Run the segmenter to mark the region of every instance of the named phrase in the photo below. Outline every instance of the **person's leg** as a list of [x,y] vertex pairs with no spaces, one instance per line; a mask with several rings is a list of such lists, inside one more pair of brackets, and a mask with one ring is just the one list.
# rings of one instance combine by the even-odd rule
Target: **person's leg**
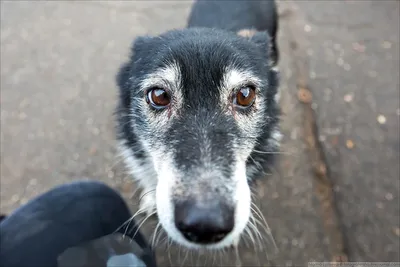
[[[14,212],[0,223],[0,266],[57,266],[57,256],[68,248],[112,233],[127,221],[131,215],[125,203],[118,193],[105,185],[98,182],[77,182],[58,187],[36,198]],[[139,232],[134,239],[141,247],[147,247],[147,243]]]

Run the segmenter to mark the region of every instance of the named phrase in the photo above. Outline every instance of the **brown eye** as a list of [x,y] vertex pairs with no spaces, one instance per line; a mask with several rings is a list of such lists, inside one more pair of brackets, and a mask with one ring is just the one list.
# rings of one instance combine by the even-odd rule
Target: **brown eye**
[[254,102],[256,97],[255,89],[254,88],[250,86],[245,86],[247,87],[243,87],[237,92],[236,97],[234,100],[234,104],[235,104],[242,107],[247,107],[251,106]]
[[147,102],[153,107],[157,109],[161,109],[169,105],[170,103],[170,96],[166,91],[166,90],[159,88],[152,88],[154,89],[150,89],[147,93]]

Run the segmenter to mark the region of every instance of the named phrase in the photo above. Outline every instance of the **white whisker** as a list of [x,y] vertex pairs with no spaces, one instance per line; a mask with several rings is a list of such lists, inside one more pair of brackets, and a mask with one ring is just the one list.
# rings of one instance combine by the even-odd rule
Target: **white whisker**
[[235,246],[236,263],[236,265],[237,267],[241,267],[242,265],[239,252],[238,246]]
[[115,233],[119,231],[119,230],[127,224],[128,224],[128,225],[125,230],[124,235],[125,236],[128,229],[131,223],[134,219],[137,216],[144,212],[145,211],[141,209],[140,208],[137,212],[126,221],[113,232]]
[[189,253],[189,250],[186,250],[186,253],[181,265],[181,266],[185,266],[184,263],[185,263]]
[[134,238],[139,231],[140,229],[147,219],[149,219],[152,215],[156,214],[156,211],[155,211],[151,213],[145,217],[137,228],[137,229],[132,237],[132,239]]
[[294,154],[289,152],[275,151],[261,151],[253,149],[252,152],[255,152],[261,154],[281,154],[288,155],[292,155]]
[[158,222],[153,234],[152,242],[152,246],[153,248],[156,247],[155,244],[155,242],[157,234],[158,229],[161,227],[161,223],[159,222]]
[[167,241],[168,246],[167,244],[168,258],[171,266],[173,266],[170,250],[170,249],[172,242],[172,241],[168,236]]
[[[261,211],[255,203],[252,203],[252,205],[253,207],[251,208],[254,212],[262,221],[262,224],[260,221],[259,223],[263,228],[266,233],[270,238],[270,240],[271,240],[275,250],[276,250],[277,252],[278,248],[270,228],[266,220]],[[254,209],[252,208],[254,207]]]

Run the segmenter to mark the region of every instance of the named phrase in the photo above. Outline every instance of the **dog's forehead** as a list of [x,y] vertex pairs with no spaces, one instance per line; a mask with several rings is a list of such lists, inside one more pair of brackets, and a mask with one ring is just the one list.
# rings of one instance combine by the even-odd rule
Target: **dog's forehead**
[[193,41],[183,42],[171,47],[170,52],[166,55],[167,59],[166,62],[174,62],[179,68],[181,75],[182,82],[186,84],[199,85],[204,85],[208,83],[218,83],[223,77],[226,72],[233,68],[238,69],[248,69],[251,65],[246,55],[245,51],[239,51],[231,44],[218,43],[217,40],[209,40],[209,42],[203,42],[193,43]]
[[162,66],[164,78],[173,80],[179,83],[179,88],[186,101],[201,96],[204,100],[208,97],[217,100],[223,90],[229,90],[233,87],[247,80],[253,80],[258,79],[253,71],[255,66],[253,59],[248,53],[247,49],[239,46],[233,42],[216,38],[209,38],[205,40],[194,39],[182,40],[171,45],[168,50],[163,56],[163,66]]
[[[257,45],[244,38],[231,33],[209,29],[192,29],[188,30],[173,31],[155,38],[151,38],[148,46],[151,53],[144,54],[142,53],[137,56],[138,67],[138,73],[146,73],[141,80],[141,92],[151,87],[167,87],[183,107],[189,107],[220,106],[234,89],[248,82],[254,84],[264,79],[265,71],[263,67],[265,58],[261,56],[262,52]],[[146,51],[143,46],[142,52]]]

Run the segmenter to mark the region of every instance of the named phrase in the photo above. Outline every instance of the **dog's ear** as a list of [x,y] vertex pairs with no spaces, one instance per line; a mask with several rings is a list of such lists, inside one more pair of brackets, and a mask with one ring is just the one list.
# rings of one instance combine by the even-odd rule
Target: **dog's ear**
[[117,74],[116,79],[118,86],[122,89],[126,88],[129,84],[129,79],[133,76],[133,72],[135,69],[136,63],[149,54],[149,45],[152,43],[153,37],[147,36],[138,36],[133,42],[130,53],[130,57],[129,61],[122,65],[119,70]]
[[251,41],[260,47],[269,57],[270,65],[274,67],[277,63],[278,59],[278,54],[277,49],[276,49],[274,40],[271,38],[267,31],[259,31],[252,29],[243,29],[239,31],[236,34]]
[[146,51],[146,53],[148,53],[150,48],[151,48],[153,43],[154,37],[148,36],[138,36],[134,41],[131,49],[131,53],[132,59],[135,58],[141,57],[142,56],[144,51]]

